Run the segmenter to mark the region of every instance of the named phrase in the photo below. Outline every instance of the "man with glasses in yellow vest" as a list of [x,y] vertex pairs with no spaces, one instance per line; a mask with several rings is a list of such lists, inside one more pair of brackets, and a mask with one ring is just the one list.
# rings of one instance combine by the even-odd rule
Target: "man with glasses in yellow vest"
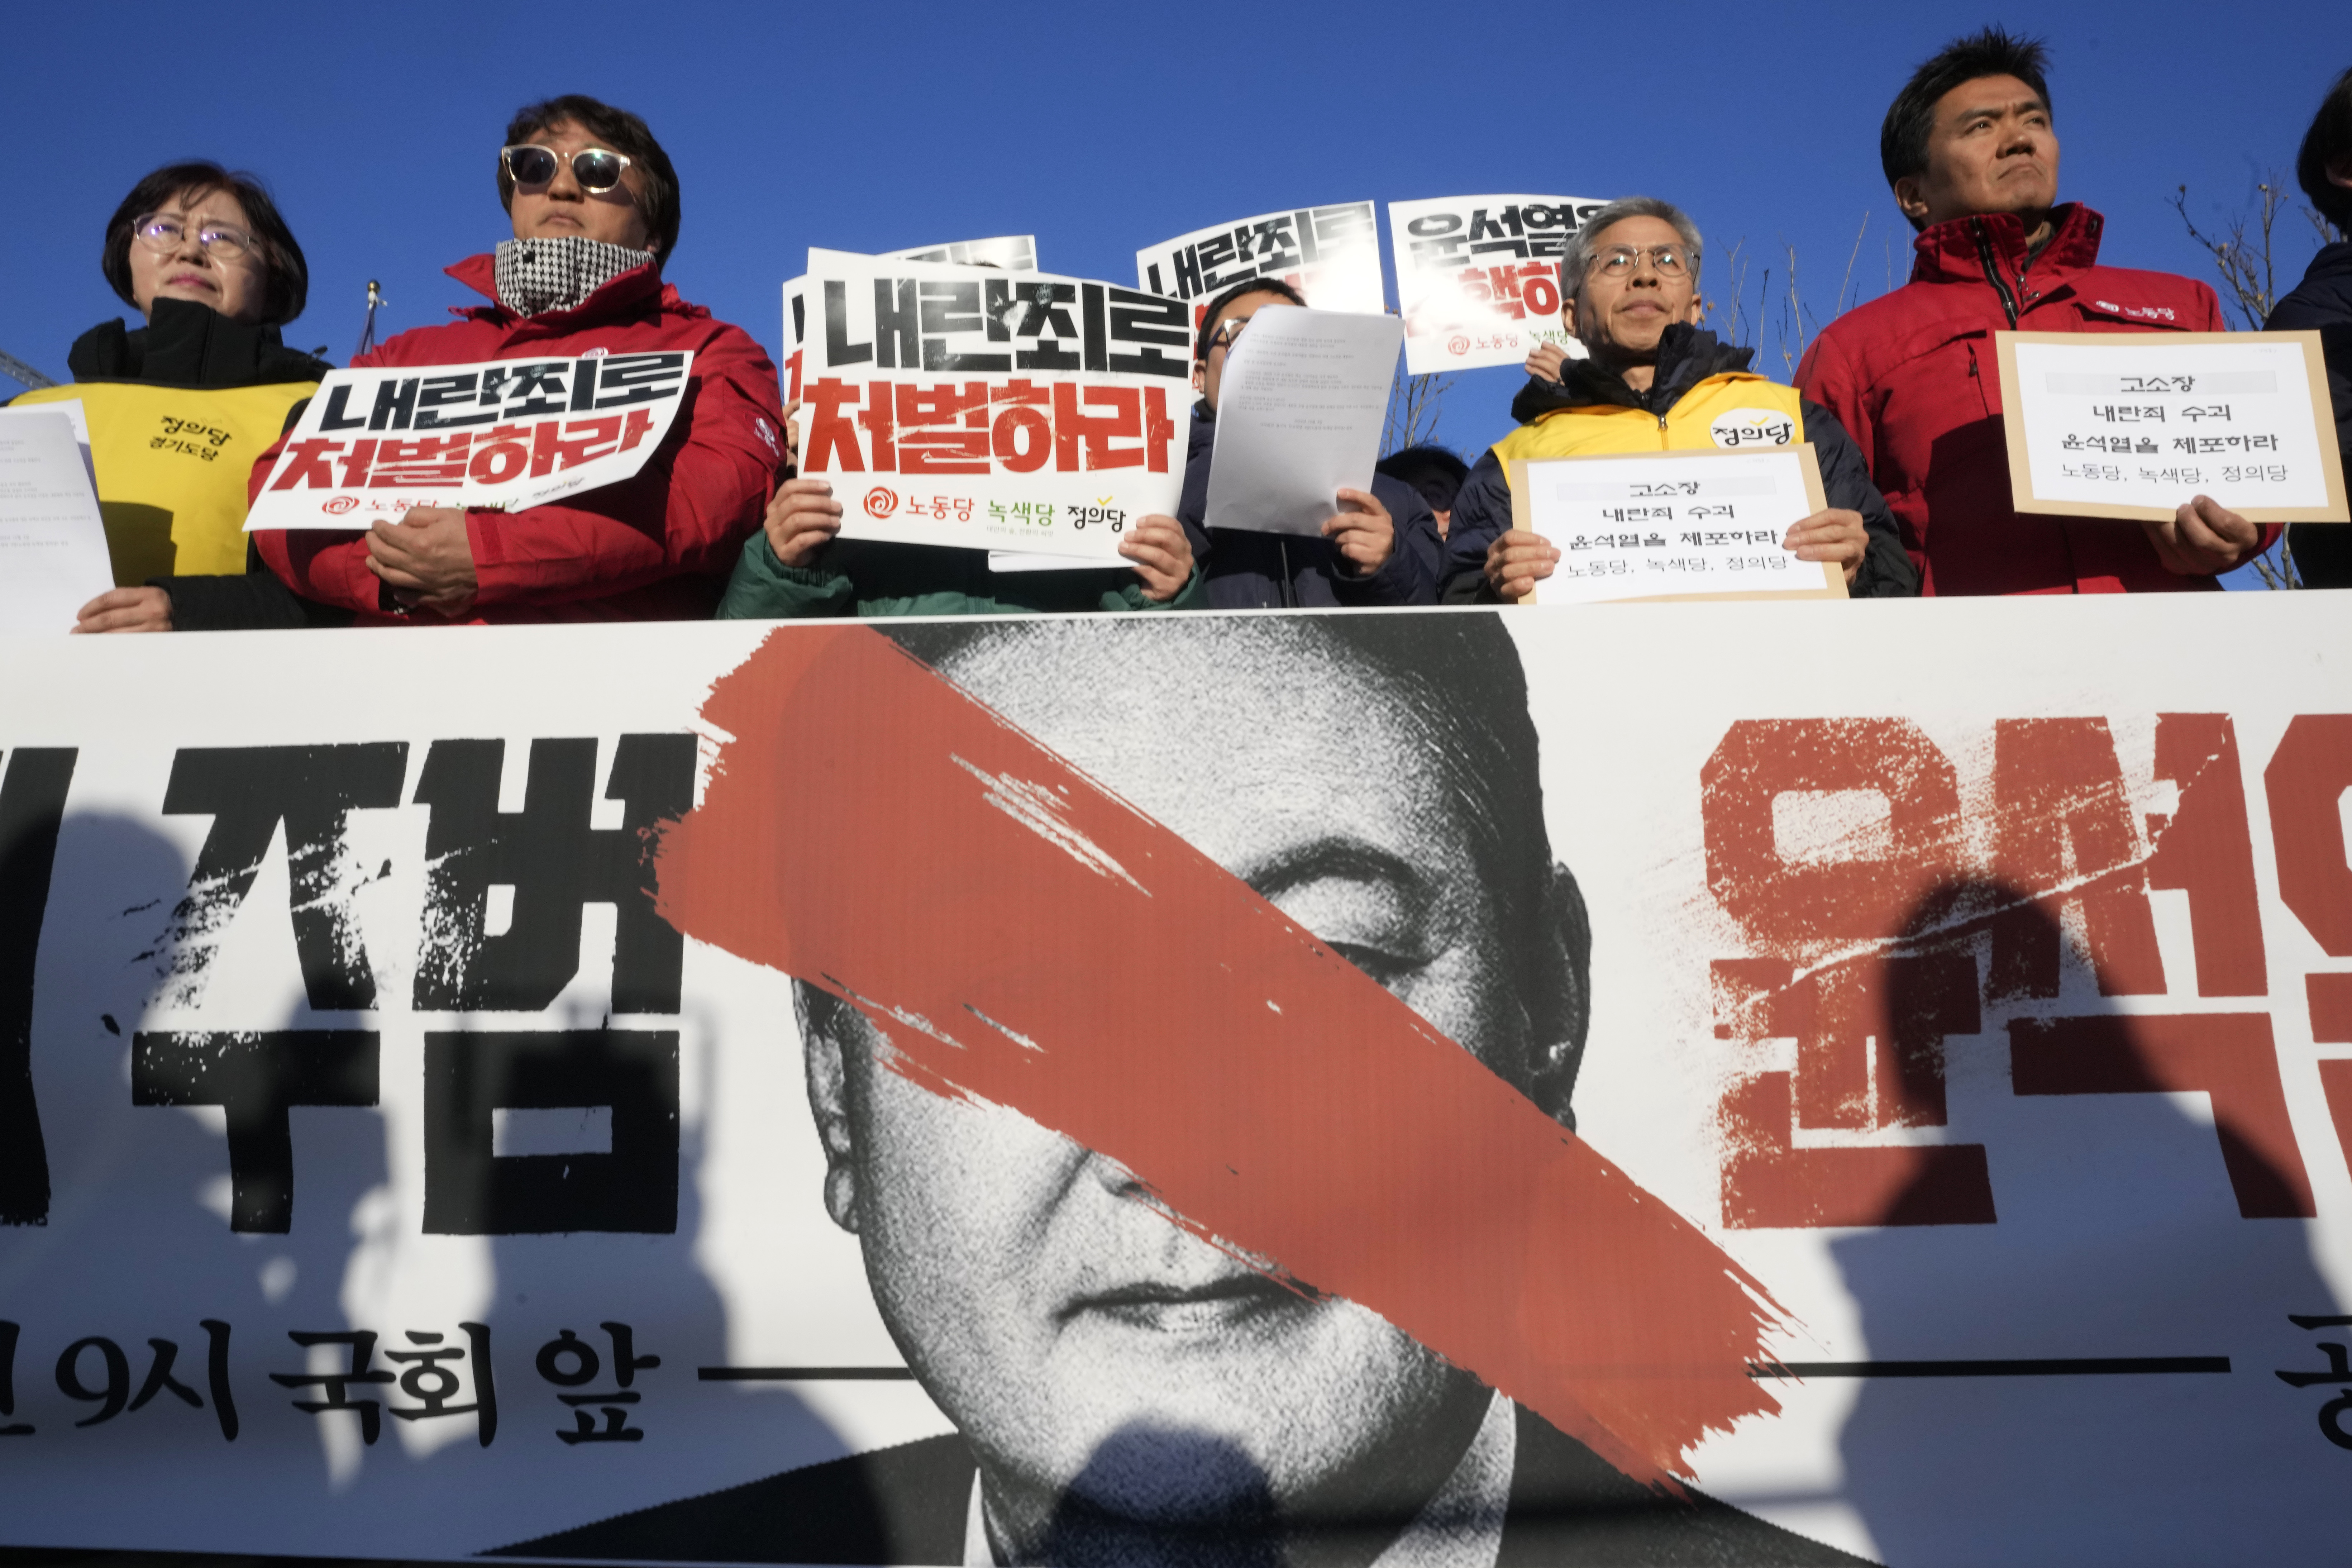
[[1697,290],[1702,236],[1683,210],[1653,197],[1629,197],[1601,207],[1571,237],[1560,265],[1571,330],[1588,356],[1578,360],[1549,348],[1529,358],[1530,380],[1511,406],[1519,426],[1480,458],[1457,497],[1449,531],[1445,597],[1519,599],[1551,573],[1561,552],[1539,534],[1512,529],[1508,464],[1518,459],[1811,442],[1815,448],[1829,508],[1791,526],[1781,545],[1801,560],[1839,563],[1853,597],[1909,596],[1918,593],[1918,576],[1901,546],[1895,522],[1854,443],[1827,411],[1748,369],[1754,351],[1726,344],[1700,327],[1705,305]]

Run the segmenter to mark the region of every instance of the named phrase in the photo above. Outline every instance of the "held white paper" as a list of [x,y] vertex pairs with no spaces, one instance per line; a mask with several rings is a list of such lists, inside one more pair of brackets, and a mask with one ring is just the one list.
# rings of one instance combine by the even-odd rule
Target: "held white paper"
[[100,508],[87,463],[85,445],[75,438],[79,403],[0,410],[0,633],[47,636],[68,632],[81,605],[114,586]]
[[2013,343],[2017,405],[2011,439],[2013,460],[2021,432],[2028,474],[2012,474],[2021,510],[2033,510],[2033,501],[2144,509],[2150,518],[2167,517],[2200,492],[2233,510],[2327,508],[2331,500],[2304,345],[2259,334],[2231,334],[2229,341],[2175,342],[2168,333],[2072,336],[2064,343],[2021,338]]
[[1738,454],[1664,454],[1531,461],[1524,468],[1532,528],[1562,552],[1552,575],[1538,584],[1534,602],[1549,605],[1676,595],[1821,591],[1826,584],[1822,565],[1799,560],[1780,545],[1789,528],[1812,513],[1802,465],[1810,445]]
[[1118,547],[1129,525],[1146,514],[1172,512],[1182,484],[1192,339],[1181,303],[1099,281],[812,249],[803,295],[801,474],[830,482],[844,509],[843,538],[1059,555],[1098,564],[1119,564]]
[[1036,244],[1034,235],[1000,237],[914,247],[880,253],[886,258],[987,267],[1003,270],[1034,272],[1038,269]]
[[1564,247],[1587,216],[1604,204],[1597,200],[1566,196],[1498,195],[1437,198],[1389,204],[1390,234],[1406,333],[1407,369],[1412,374],[1519,363],[1539,344],[1551,343],[1583,357],[1559,316],[1564,290],[1559,269]]
[[546,360],[507,360],[459,365],[351,368],[330,373],[290,434],[247,520],[246,529],[361,529],[419,505],[520,510],[634,477],[667,437],[688,384],[692,353],[677,351]]
[[1403,326],[1396,317],[1269,305],[1260,308],[1227,355],[1221,380],[1206,512],[1208,526],[1314,536],[1339,508],[1336,491],[1343,486],[1366,490],[1371,482]]

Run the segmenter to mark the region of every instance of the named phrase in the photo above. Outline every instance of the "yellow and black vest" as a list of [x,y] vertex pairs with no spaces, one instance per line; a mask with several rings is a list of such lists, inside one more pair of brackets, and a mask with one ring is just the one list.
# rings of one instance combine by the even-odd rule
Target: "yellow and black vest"
[[1551,410],[1521,426],[1492,447],[1507,479],[1513,461],[1566,457],[1629,454],[1673,449],[1788,447],[1805,441],[1800,393],[1748,372],[1725,372],[1701,379],[1662,416],[1640,408],[1604,404],[1583,405]]
[[131,381],[92,381],[27,392],[14,401],[18,407],[73,399],[81,401],[89,425],[92,460],[115,584],[133,587],[153,576],[243,574],[247,566],[247,486],[255,461],[281,433],[289,408],[316,391],[317,382],[279,383],[229,388],[173,387]]

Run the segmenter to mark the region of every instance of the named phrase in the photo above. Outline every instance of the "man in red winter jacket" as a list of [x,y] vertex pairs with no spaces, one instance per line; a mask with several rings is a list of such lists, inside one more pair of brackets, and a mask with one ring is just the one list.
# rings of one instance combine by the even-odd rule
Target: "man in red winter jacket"
[[2179,276],[2097,266],[2102,217],[2082,204],[2055,205],[2058,159],[2041,44],[1991,27],[1956,41],[1918,68],[1886,114],[1881,158],[1898,205],[1920,233],[1908,284],[1834,321],[1808,351],[1795,379],[1803,395],[1828,408],[1855,438],[1897,520],[1927,594],[2084,593],[2216,588],[2214,577],[2252,557],[2276,536],[2202,495],[2186,499],[2170,520],[2142,523],[2021,513],[2011,506],[1994,331],[2211,331],[2226,330],[2211,289]]
[[[679,190],[668,159],[641,118],[581,95],[528,105],[510,124],[499,159],[499,189],[512,220],[513,237],[446,270],[494,302],[455,311],[457,322],[406,331],[352,362],[354,366],[457,364],[501,359],[689,350],[693,356],[685,402],[663,446],[631,479],[515,512],[419,506],[362,534],[264,531],[252,536],[269,569],[304,597],[352,610],[361,623],[448,624],[709,617],[747,537],[759,530],[783,453],[775,366],[748,333],[685,301],[660,277],[679,229]],[[257,461],[250,485],[257,490],[278,456],[275,446]]]

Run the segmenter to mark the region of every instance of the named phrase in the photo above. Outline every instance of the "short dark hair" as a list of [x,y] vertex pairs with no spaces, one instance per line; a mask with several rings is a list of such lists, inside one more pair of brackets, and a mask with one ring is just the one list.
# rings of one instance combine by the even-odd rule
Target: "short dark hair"
[[1938,53],[1917,67],[1887,111],[1881,131],[1882,167],[1890,187],[1901,179],[1925,173],[1937,106],[1947,93],[1970,81],[1996,76],[2013,76],[2032,88],[2048,110],[2052,101],[2045,77],[2049,56],[2043,40],[2010,33],[1997,24],[1951,41]]
[[[1527,1023],[1531,1048],[1554,1047],[1551,1058],[1529,1059],[1520,1089],[1572,1129],[1570,1100],[1590,1022],[1590,930],[1580,892],[1568,869],[1554,865],[1543,809],[1538,733],[1531,715],[1524,665],[1503,614],[1433,610],[1358,616],[1265,617],[1072,617],[1040,623],[993,617],[896,623],[877,629],[907,652],[951,679],[956,660],[970,650],[1048,627],[1056,635],[1092,638],[1112,658],[1140,641],[1145,648],[1206,645],[1239,658],[1263,658],[1266,642],[1287,636],[1324,644],[1335,658],[1391,692],[1417,740],[1448,766],[1445,809],[1464,827],[1483,889],[1493,900],[1510,995]],[[833,1022],[840,1011],[809,985],[798,991],[821,1026]],[[1046,675],[1083,701],[1083,675]]]
[[2329,180],[2329,168],[2352,162],[2352,68],[2348,68],[2332,84],[2301,144],[2296,163],[2297,180],[2309,201],[2337,230],[2352,233],[2352,191]]
[[163,166],[142,179],[124,198],[107,225],[101,264],[104,276],[121,300],[136,308],[128,256],[137,219],[163,207],[175,197],[221,191],[234,195],[246,213],[266,279],[261,323],[279,326],[299,316],[307,301],[307,259],[259,177],[245,171],[231,171],[212,161],[194,160]]
[[1205,362],[1211,344],[1211,337],[1223,313],[1239,300],[1256,293],[1271,293],[1282,297],[1294,305],[1305,307],[1307,302],[1298,289],[1278,277],[1267,276],[1245,280],[1230,288],[1214,298],[1204,312],[1196,339],[1195,361]]
[[1433,444],[1424,444],[1405,447],[1385,458],[1376,465],[1376,472],[1402,481],[1413,489],[1434,512],[1450,510],[1469,471],[1467,463],[1451,449]]
[[[669,158],[641,117],[583,94],[566,94],[528,104],[517,112],[506,130],[505,145],[514,145],[564,123],[575,123],[610,149],[626,155],[642,173],[645,186],[640,205],[660,262],[666,264],[675,248],[680,226],[681,204],[677,177]],[[497,168],[501,205],[510,212],[515,186],[501,158]]]

